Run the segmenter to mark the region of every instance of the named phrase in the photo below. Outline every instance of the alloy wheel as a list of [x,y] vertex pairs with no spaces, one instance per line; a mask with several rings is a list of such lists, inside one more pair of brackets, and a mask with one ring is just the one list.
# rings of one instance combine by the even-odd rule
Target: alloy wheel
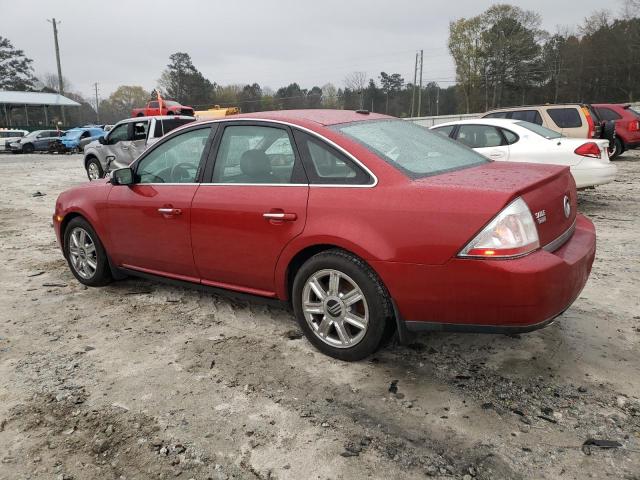
[[302,308],[306,321],[315,335],[325,343],[331,346],[339,348],[349,348],[360,342],[366,334],[369,324],[369,308],[364,294],[362,290],[353,279],[344,273],[333,269],[323,269],[310,276],[305,283],[302,293]]
[[84,279],[89,280],[95,275],[98,263],[96,247],[94,242],[89,233],[84,229],[80,227],[75,227],[72,231],[69,237],[70,244],[69,247],[69,254],[72,266],[78,275]]
[[90,162],[87,167],[88,175],[91,180],[96,180],[100,178],[100,173],[98,165],[94,162]]

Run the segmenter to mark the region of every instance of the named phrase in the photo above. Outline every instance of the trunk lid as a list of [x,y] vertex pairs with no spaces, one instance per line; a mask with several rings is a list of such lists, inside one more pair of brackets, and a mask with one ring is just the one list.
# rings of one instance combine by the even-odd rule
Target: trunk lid
[[[509,203],[520,195],[525,200],[536,222],[541,247],[549,244],[571,227],[575,220],[577,208],[577,198],[575,182],[568,167],[552,165],[504,162],[491,162],[479,166],[424,178],[415,182],[421,186],[442,189],[455,189],[459,195],[469,198],[476,198],[478,202],[487,205],[493,205],[491,214],[484,222],[484,226]],[[565,195],[568,203],[568,215],[565,214]]]

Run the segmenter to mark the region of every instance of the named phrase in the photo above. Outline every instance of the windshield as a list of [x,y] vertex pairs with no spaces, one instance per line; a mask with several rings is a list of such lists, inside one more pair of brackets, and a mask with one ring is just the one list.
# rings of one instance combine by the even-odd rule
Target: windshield
[[555,131],[539,125],[524,121],[520,121],[515,123],[516,124],[537,134],[547,139],[552,139],[561,138],[562,136],[561,134]]
[[411,178],[419,178],[487,163],[487,159],[468,148],[408,121],[400,120],[378,120],[336,125],[333,129],[360,143]]

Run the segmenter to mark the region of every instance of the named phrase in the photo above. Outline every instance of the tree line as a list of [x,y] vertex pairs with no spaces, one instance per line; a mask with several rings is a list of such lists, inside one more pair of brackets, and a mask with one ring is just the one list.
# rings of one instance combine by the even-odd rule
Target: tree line
[[[638,99],[640,84],[640,0],[624,0],[623,9],[617,16],[606,10],[595,12],[573,30],[566,28],[550,33],[542,29],[540,14],[513,5],[497,4],[478,15],[453,21],[449,25],[448,48],[455,64],[455,77],[446,88],[433,81],[426,81],[421,90],[397,73],[382,71],[374,76],[355,71],[348,75],[341,86],[327,83],[306,88],[295,82],[274,90],[256,83],[221,85],[208,79],[194,64],[188,52],[177,52],[172,54],[155,87],[164,97],[202,110],[214,105],[239,107],[244,112],[306,108],[366,109],[401,117],[427,115],[481,112],[492,108],[523,104],[573,102],[632,102]],[[0,89],[57,91],[56,75],[34,75],[32,61],[6,38],[0,37]],[[112,123],[128,116],[132,108],[144,105],[152,96],[152,91],[139,85],[121,85],[97,106],[100,123]],[[64,78],[65,94],[82,104],[80,109],[67,109],[68,125],[96,121],[96,104],[74,91],[71,82]],[[20,109],[16,109],[12,118],[21,117]],[[429,78],[427,57],[425,72]],[[418,111],[418,96],[422,102]]]

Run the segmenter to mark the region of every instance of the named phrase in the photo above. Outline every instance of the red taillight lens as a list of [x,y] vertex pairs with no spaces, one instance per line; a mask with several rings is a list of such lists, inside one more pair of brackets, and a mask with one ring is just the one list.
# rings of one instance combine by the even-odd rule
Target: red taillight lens
[[639,131],[640,129],[640,121],[635,120],[629,122],[627,127],[628,131],[632,132],[635,131]]
[[601,158],[601,152],[599,146],[593,142],[589,142],[584,144],[577,148],[574,152],[578,155],[595,158]]
[[588,133],[587,137],[590,138],[594,138],[595,134],[595,124],[590,112],[588,108],[583,106],[581,109],[583,112],[587,121],[588,127]]

